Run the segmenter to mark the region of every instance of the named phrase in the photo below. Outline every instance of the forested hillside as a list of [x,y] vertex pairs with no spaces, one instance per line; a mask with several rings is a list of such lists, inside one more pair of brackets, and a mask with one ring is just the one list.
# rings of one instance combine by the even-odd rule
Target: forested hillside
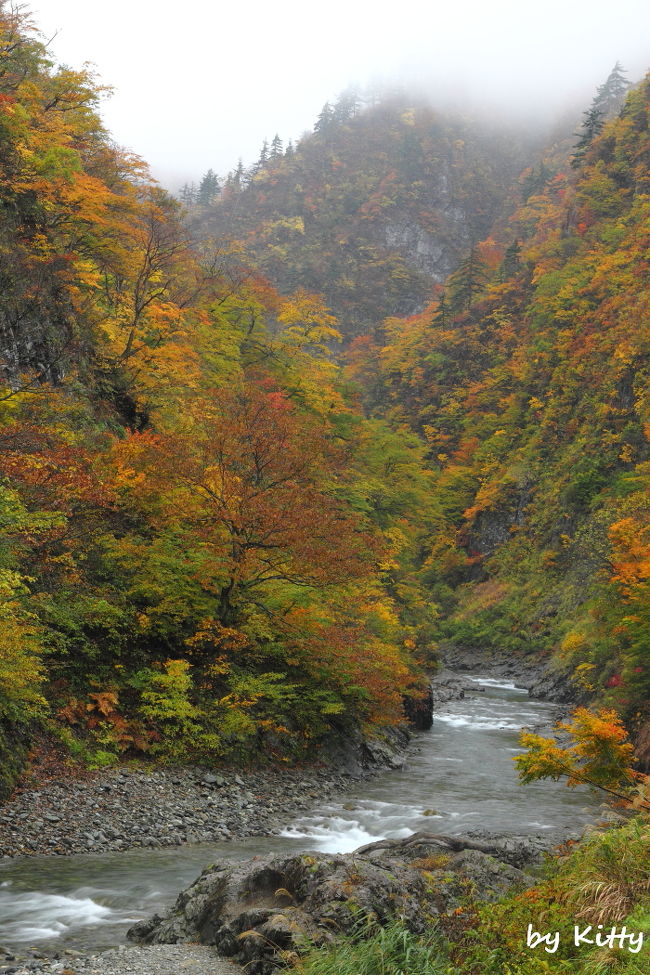
[[[25,13],[0,2],[0,352],[2,359],[0,398],[0,724],[4,789],[12,784],[32,735],[46,732],[93,766],[146,755],[170,761],[305,757],[331,732],[403,720],[403,697],[420,693],[440,644],[553,656],[584,691],[620,709],[643,741],[647,737],[650,530],[648,376],[648,80],[632,91],[622,109],[608,103],[587,112],[572,163],[564,142],[542,149],[530,137],[449,117],[395,97],[361,108],[352,94],[322,112],[314,133],[286,150],[277,139],[249,175],[239,169],[221,188],[212,173],[182,206],[153,181],[143,163],[115,146],[97,114],[101,89],[89,72],[55,68]],[[331,353],[343,337],[345,364]]]
[[422,579],[440,609],[440,637],[459,646],[552,654],[580,688],[620,709],[641,733],[647,758],[650,616],[648,558],[650,536],[648,372],[650,338],[648,256],[650,226],[648,102],[650,83],[647,79],[630,93],[618,116],[608,123],[594,106],[587,111],[575,154],[558,170],[537,166],[522,175],[522,200],[497,235],[472,248],[436,299],[421,315],[385,322],[383,343],[359,339],[351,352],[352,370],[365,394],[369,411],[416,432],[426,442],[435,476],[433,495],[440,516]]
[[540,137],[505,125],[443,113],[406,94],[363,97],[349,90],[333,105],[325,104],[312,133],[285,149],[279,137],[262,147],[259,160],[248,171],[241,166],[222,181],[210,170],[196,188],[186,186],[180,196],[189,207],[189,222],[193,235],[237,242],[242,258],[269,278],[283,294],[304,287],[323,295],[339,319],[344,337],[372,332],[386,315],[406,315],[420,310],[430,301],[433,286],[445,280],[471,245],[486,236],[498,215],[512,205],[507,202],[515,180],[540,147]]
[[346,397],[341,378],[325,352],[337,335],[336,321],[318,298],[303,290],[282,298],[266,281],[228,263],[221,247],[192,248],[181,222],[178,205],[152,182],[143,164],[115,147],[95,112],[100,90],[89,73],[53,68],[25,14],[4,4],[0,12],[1,272],[0,345],[4,362],[0,410],[2,544],[0,550],[0,714],[6,740],[2,773],[9,784],[24,755],[25,727],[46,726],[93,765],[144,754],[177,759],[303,755],[335,724],[401,720],[402,695],[416,684],[429,641],[427,604],[414,572],[420,547],[430,530],[429,478],[417,436],[396,436],[382,420],[365,420]]

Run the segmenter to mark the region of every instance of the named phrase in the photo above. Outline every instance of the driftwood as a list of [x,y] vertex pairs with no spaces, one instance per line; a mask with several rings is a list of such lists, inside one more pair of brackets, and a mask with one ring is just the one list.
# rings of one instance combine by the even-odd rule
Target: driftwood
[[482,843],[468,838],[427,832],[416,832],[410,836],[398,839],[386,839],[367,844],[356,849],[353,854],[362,854],[381,849],[397,850],[422,843],[436,843],[456,852],[468,849],[474,850],[491,855],[503,855],[502,847],[492,844]]

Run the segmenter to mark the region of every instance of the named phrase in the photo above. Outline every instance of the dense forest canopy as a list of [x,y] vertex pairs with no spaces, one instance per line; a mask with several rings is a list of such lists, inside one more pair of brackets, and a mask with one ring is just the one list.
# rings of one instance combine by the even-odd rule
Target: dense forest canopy
[[223,184],[211,170],[181,204],[153,182],[143,162],[115,146],[97,114],[101,89],[90,72],[55,67],[26,13],[3,2],[0,6],[0,350],[3,368],[0,395],[0,713],[7,788],[16,772],[25,729],[45,728],[94,765],[147,754],[169,759],[285,758],[308,755],[332,729],[401,721],[404,695],[418,695],[440,642],[553,655],[587,693],[617,706],[640,736],[647,735],[650,523],[648,433],[648,79],[628,93],[619,65],[598,92],[574,142],[549,146],[394,99],[363,107],[351,93],[322,111],[313,134],[285,150],[278,137],[265,147],[253,173],[236,170]]
[[326,350],[338,337],[336,320],[319,297],[302,290],[283,297],[266,281],[237,263],[230,247],[191,245],[177,203],[152,182],[143,164],[114,146],[95,113],[99,90],[89,74],[54,68],[25,15],[2,8],[2,223],[2,481],[2,713],[6,723],[57,719],[86,736],[91,761],[108,763],[124,752],[185,755],[301,754],[335,722],[400,720],[402,695],[417,684],[428,644],[429,609],[416,577],[421,548],[434,518],[422,448],[415,434],[404,440],[382,421],[363,418]]

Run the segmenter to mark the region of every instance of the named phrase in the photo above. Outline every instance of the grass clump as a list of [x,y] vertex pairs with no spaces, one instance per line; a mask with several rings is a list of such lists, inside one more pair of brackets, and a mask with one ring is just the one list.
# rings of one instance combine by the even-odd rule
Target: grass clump
[[372,929],[370,934],[359,934],[352,938],[339,941],[335,945],[314,949],[297,961],[295,970],[301,975],[373,975],[457,975],[457,970],[450,962],[442,939],[435,929],[422,936],[415,935],[397,920],[384,928]]

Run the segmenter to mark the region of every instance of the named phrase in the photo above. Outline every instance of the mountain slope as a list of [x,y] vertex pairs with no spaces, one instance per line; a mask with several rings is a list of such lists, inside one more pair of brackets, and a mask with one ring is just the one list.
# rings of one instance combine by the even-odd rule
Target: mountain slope
[[427,442],[436,473],[434,495],[442,516],[424,576],[444,615],[440,636],[477,650],[489,646],[519,652],[552,652],[585,688],[620,707],[639,727],[647,719],[650,673],[647,656],[649,611],[648,544],[650,540],[649,439],[650,286],[648,260],[650,237],[650,135],[648,129],[648,78],[628,98],[620,114],[595,136],[574,167],[555,175],[512,214],[508,238],[473,249],[474,283],[471,288],[467,261],[449,279],[443,298],[414,318],[386,322],[384,346],[359,341],[351,352],[352,372],[367,391],[369,409],[418,431]]
[[520,132],[474,120],[442,115],[425,104],[394,97],[363,107],[356,97],[344,96],[335,108],[325,107],[313,134],[304,137],[295,148],[263,156],[251,172],[230,174],[222,193],[206,205],[192,206],[189,218],[194,234],[239,241],[245,258],[285,294],[300,287],[322,294],[338,318],[345,337],[372,330],[386,315],[409,314],[423,307],[431,297],[433,285],[444,280],[475,241],[485,237],[500,212],[514,180],[530,158],[534,140]]

